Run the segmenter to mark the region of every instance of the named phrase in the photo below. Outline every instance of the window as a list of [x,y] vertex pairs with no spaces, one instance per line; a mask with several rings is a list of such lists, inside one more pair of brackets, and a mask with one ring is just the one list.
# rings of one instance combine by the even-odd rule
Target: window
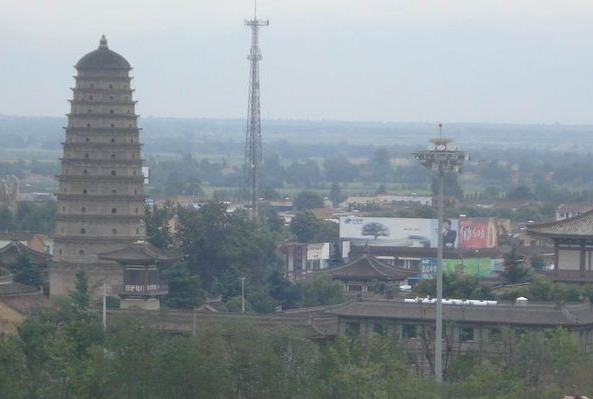
[[402,338],[407,339],[413,339],[417,337],[417,327],[416,325],[408,324],[403,324],[402,327]]
[[134,153],[133,155],[132,153],[132,159],[136,158],[135,157]]
[[93,96],[91,96],[93,95],[89,96],[89,100],[93,100]]
[[136,234],[139,234],[139,230],[137,227],[136,232]]
[[[130,142],[132,143],[135,141],[132,139],[130,139]],[[130,126],[131,128],[131,125]]]
[[138,194],[138,190],[136,188],[134,191],[134,194]]
[[115,229],[112,229],[112,233],[113,235],[117,235],[117,229],[113,228]]
[[86,195],[88,193],[87,189],[83,189],[83,194]]
[[79,249],[79,254],[80,256],[85,255],[85,251],[81,249],[80,251]]
[[355,337],[360,335],[360,323],[352,322],[347,322],[346,325],[345,332],[347,336],[351,337]]
[[94,88],[94,84],[92,82],[90,85],[91,88]]
[[113,85],[111,84],[110,83],[109,88],[113,88]]
[[114,110],[112,108],[110,111],[110,114],[114,114]]
[[84,156],[85,159],[88,159],[89,158],[89,154],[87,152]]
[[80,234],[86,234],[86,229],[82,228],[80,230]]
[[139,211],[138,208],[135,208],[135,212],[137,215]]
[[85,169],[83,172],[84,175],[88,175],[88,170]]
[[62,212],[65,212],[65,207],[62,207]]
[[88,113],[92,113],[92,110],[90,109],[88,109]]
[[86,213],[86,207],[82,207],[81,209],[81,213]]
[[111,100],[115,99],[114,98],[111,94],[110,99]]
[[112,208],[111,211],[112,214],[116,214],[117,213],[117,209],[116,208]]
[[111,158],[114,159],[115,159],[116,155],[115,157],[115,154],[111,154]]
[[502,340],[502,334],[499,328],[494,328],[490,329],[489,337],[489,341],[494,343],[495,342],[501,342]]
[[87,128],[90,128],[91,126],[91,124],[89,123],[87,123]]
[[348,284],[347,287],[347,291],[360,292],[362,291],[363,286],[360,284]]
[[386,335],[388,331],[388,327],[386,323],[384,322],[378,322],[373,324],[373,332],[380,335]]
[[88,142],[86,143],[90,142],[90,140],[87,136],[87,138],[85,138],[85,142]]
[[112,128],[116,127],[115,126],[112,122],[111,127]]
[[137,173],[137,172],[135,169],[133,172],[133,175],[136,175]]
[[117,194],[117,191],[114,189],[112,189],[112,194],[115,195]]
[[114,170],[112,170],[111,173],[112,176],[116,176],[116,171]]
[[468,327],[464,327],[466,328],[460,328],[459,331],[459,338],[460,342],[470,342],[474,340],[474,328]]
[[115,143],[115,138],[111,138],[111,143]]
[[62,255],[63,253],[62,249],[59,249],[59,255]]

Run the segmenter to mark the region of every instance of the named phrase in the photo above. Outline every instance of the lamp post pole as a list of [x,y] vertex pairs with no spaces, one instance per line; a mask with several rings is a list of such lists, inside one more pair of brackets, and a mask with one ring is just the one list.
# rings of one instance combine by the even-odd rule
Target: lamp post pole
[[436,380],[439,384],[443,381],[442,358],[443,316],[443,308],[442,304],[443,296],[443,249],[444,245],[443,238],[444,188],[444,182],[445,176],[449,173],[459,172],[464,161],[468,159],[467,154],[450,145],[451,139],[442,137],[442,124],[439,124],[440,134],[438,138],[434,138],[430,140],[432,144],[424,151],[418,151],[413,154],[416,159],[436,176],[438,183],[438,240],[437,263],[436,277],[437,281],[437,296],[435,321],[436,323],[434,371]]
[[242,307],[242,314],[245,314],[245,277],[242,277],[241,280],[242,299],[241,303]]

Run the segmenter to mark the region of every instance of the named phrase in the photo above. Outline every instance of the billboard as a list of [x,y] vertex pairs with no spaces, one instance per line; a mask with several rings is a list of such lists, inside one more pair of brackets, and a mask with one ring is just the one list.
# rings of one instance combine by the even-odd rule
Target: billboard
[[[350,240],[355,244],[366,244],[376,246],[415,247],[436,248],[438,244],[438,219],[412,218],[364,217],[348,216],[340,218],[340,239]],[[470,249],[493,248],[497,246],[497,226],[495,218],[464,218],[462,219],[445,219],[443,227],[443,240],[445,247],[450,248]]]
[[[491,277],[493,270],[493,263],[495,260],[488,258],[466,258],[462,259],[443,259],[443,272],[452,274],[456,272],[465,275],[480,277]],[[434,278],[436,271],[437,258],[423,258],[420,263],[421,275],[423,279],[427,279]]]
[[497,231],[497,224],[494,218],[464,218],[459,220],[459,248],[464,249],[470,249],[493,248],[497,247],[497,240],[498,236]]
[[[361,217],[352,216],[340,217],[340,239],[349,240],[356,244],[366,244],[376,246],[415,247],[436,248],[438,244],[438,219],[412,218]],[[443,234],[443,239],[445,247],[458,248],[458,232],[459,223],[457,219],[445,220]]]

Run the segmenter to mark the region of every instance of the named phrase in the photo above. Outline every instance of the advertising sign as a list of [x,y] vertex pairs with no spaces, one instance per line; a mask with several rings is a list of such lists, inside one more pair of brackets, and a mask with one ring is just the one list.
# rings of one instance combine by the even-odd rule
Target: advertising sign
[[[490,277],[492,273],[493,260],[489,258],[465,258],[463,259],[443,259],[443,273],[456,273],[478,277]],[[420,263],[422,279],[427,279],[434,278],[436,271],[437,258],[423,258]]]
[[[413,218],[358,217],[354,216],[340,217],[340,239],[349,240],[356,244],[366,244],[376,246],[415,247],[436,248],[438,244],[438,221],[435,219]],[[458,228],[459,224],[457,218],[444,221],[443,240],[445,247],[452,248],[458,248]]]
[[470,249],[493,248],[497,246],[497,230],[495,220],[492,218],[478,218],[474,219],[470,218],[459,219],[459,248],[464,249]]

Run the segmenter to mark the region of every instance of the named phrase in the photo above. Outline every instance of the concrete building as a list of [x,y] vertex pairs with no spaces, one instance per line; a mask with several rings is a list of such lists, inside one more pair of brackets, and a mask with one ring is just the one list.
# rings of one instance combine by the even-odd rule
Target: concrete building
[[107,40],[103,36],[97,49],[83,56],[75,66],[77,72],[65,134],[59,179],[58,206],[54,236],[54,252],[50,272],[50,292],[52,296],[64,295],[74,288],[75,275],[79,269],[87,273],[89,284],[94,296],[100,295],[103,282],[110,286],[123,284],[123,269],[114,261],[99,260],[98,254],[123,248],[146,236],[143,224],[144,206],[144,194],[141,151],[135,106],[129,73],[132,68],[126,59],[108,48]]

